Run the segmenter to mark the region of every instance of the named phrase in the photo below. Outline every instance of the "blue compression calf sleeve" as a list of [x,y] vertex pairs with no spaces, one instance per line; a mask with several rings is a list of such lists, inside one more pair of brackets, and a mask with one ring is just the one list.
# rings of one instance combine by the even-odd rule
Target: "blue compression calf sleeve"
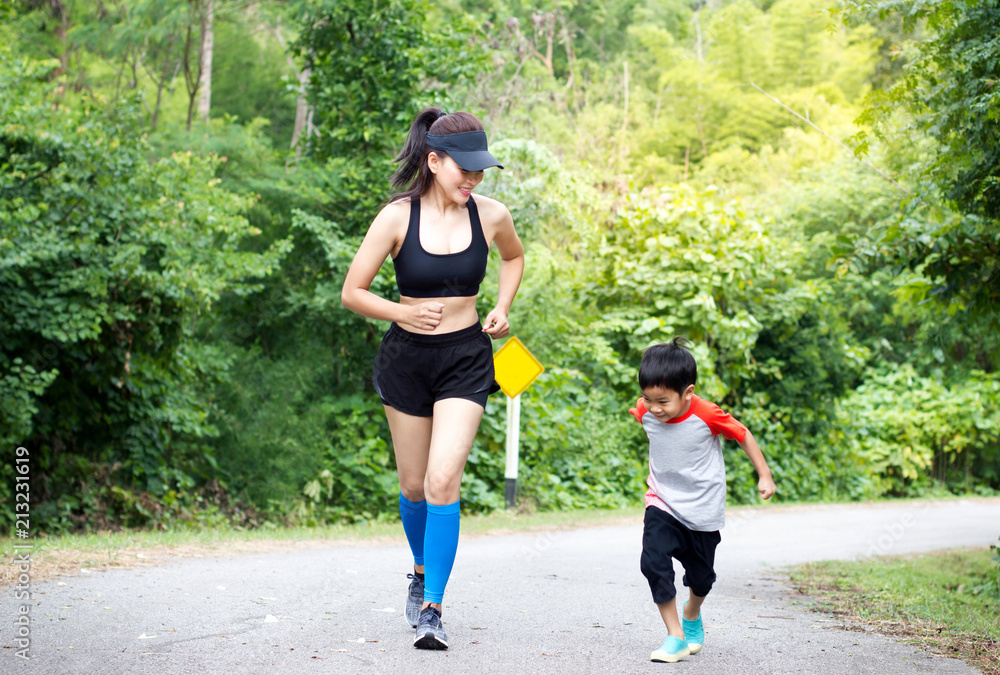
[[424,550],[425,530],[427,519],[427,503],[425,499],[415,503],[409,500],[400,493],[399,498],[399,508],[404,531],[413,555],[415,565],[424,565]]
[[452,569],[458,547],[460,516],[460,500],[451,504],[443,505],[427,504],[426,532],[424,548],[426,553],[425,572],[425,585],[424,602],[441,603],[444,591]]

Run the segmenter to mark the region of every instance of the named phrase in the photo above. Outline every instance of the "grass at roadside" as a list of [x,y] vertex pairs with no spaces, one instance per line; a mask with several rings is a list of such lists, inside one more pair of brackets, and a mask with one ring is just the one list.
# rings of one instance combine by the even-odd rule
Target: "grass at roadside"
[[[271,526],[251,530],[186,528],[162,531],[129,531],[71,535],[27,540],[7,539],[0,541],[0,560],[7,562],[15,559],[15,553],[28,553],[13,547],[31,544],[31,579],[34,584],[59,575],[87,573],[97,570],[140,567],[161,564],[175,558],[243,554],[364,543],[404,544],[405,539],[397,519],[359,524],[291,528]],[[553,512],[522,513],[515,511],[496,512],[486,515],[462,516],[462,537],[516,533],[527,533],[642,522],[642,509],[599,509]],[[2,564],[0,568],[0,587],[13,583],[17,576],[17,567],[11,564]]]
[[955,550],[917,555],[876,558],[855,562],[822,562],[803,565],[790,572],[791,581],[798,591],[815,599],[814,609],[838,616],[848,629],[871,631],[892,636],[936,652],[959,658],[990,675],[1000,675],[1000,599],[974,590],[997,564],[990,549],[978,550]]

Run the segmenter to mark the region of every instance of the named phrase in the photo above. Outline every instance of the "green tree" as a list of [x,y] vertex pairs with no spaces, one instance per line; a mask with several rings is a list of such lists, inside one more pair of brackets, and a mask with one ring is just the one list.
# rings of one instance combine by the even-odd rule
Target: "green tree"
[[825,0],[779,0],[771,6],[769,13],[771,20],[771,38],[773,42],[773,68],[769,84],[799,88],[811,85],[822,79],[829,64],[825,62],[822,46],[828,27],[823,15],[827,7]]
[[[219,160],[181,153],[151,164],[145,159],[149,150],[139,134],[135,108],[86,106],[71,110],[52,109],[53,86],[38,83],[49,76],[52,68],[0,55],[0,87],[11,94],[0,99],[0,318],[0,396],[4,398],[1,437],[6,451],[23,444],[32,452],[33,513],[51,529],[100,515],[121,497],[120,487],[162,495],[169,489],[188,489],[209,478],[214,457],[207,440],[217,433],[209,421],[211,382],[225,374],[226,362],[216,350],[193,339],[194,320],[227,290],[250,291],[273,269],[288,246],[280,241],[261,254],[246,251],[243,243],[256,233],[243,216],[246,201],[220,189],[213,175]],[[10,501],[2,514],[10,516]]]
[[267,119],[271,123],[259,130],[272,138],[276,147],[286,148],[290,145],[295,117],[295,102],[293,93],[289,92],[285,82],[295,73],[273,36],[274,31],[262,31],[260,18],[258,22],[236,21],[217,22],[213,65],[212,116],[232,115],[246,125],[257,118]]
[[[233,382],[221,382],[216,391],[223,405],[215,418],[221,431],[219,466],[232,488],[279,516],[321,513],[315,517],[369,517],[386,510],[393,492],[386,485],[394,481],[385,442],[388,435],[380,405],[370,386],[370,365],[384,327],[346,311],[340,306],[340,285],[361,238],[387,194],[393,158],[418,110],[433,103],[451,108],[448,88],[469,75],[479,61],[462,32],[461,17],[428,16],[429,4],[418,0],[337,2],[309,1],[296,4],[298,34],[289,51],[311,75],[307,94],[315,112],[305,154],[286,168],[286,157],[254,134],[256,123],[244,129],[230,123],[213,124],[212,146],[233,159],[220,174],[228,187],[242,194],[258,195],[249,217],[271,239],[291,238],[295,249],[283,260],[281,270],[258,293],[225,297],[218,313],[200,325],[204,336],[233,359]],[[372,289],[390,296],[392,278],[387,270]]]
[[711,17],[708,30],[712,45],[707,57],[722,77],[738,83],[753,81],[765,82],[768,77],[770,68],[770,27],[765,14],[749,0],[740,0],[721,9]]
[[[630,193],[620,206],[593,264],[597,271],[580,290],[580,300],[596,319],[586,327],[616,355],[621,368],[603,368],[605,380],[593,366],[580,365],[597,383],[614,387],[622,398],[636,396],[635,371],[645,347],[681,334],[694,340],[699,367],[699,392],[727,407],[753,430],[765,447],[785,498],[812,499],[859,493],[855,488],[865,468],[841,446],[802,441],[826,436],[838,424],[832,403],[856,385],[865,364],[865,350],[855,342],[835,300],[836,292],[827,282],[806,280],[802,245],[773,233],[774,224],[756,217],[739,202],[681,189],[658,192],[648,189],[642,194]],[[733,470],[729,480],[731,496],[740,502],[752,498],[752,470],[729,449]]]
[[[858,242],[857,249],[872,264],[908,268],[922,274],[924,282],[912,284],[914,298],[932,297],[952,305],[951,312],[964,308],[978,321],[987,320],[994,328],[1000,324],[1000,158],[1000,92],[996,86],[1000,73],[1000,4],[997,0],[940,2],[917,0],[893,0],[885,2],[851,3],[857,17],[875,13],[882,17],[900,16],[909,32],[925,26],[926,38],[910,41],[904,50],[907,61],[903,76],[891,89],[873,92],[860,122],[890,144],[902,112],[905,125],[899,131],[922,142],[925,151],[908,170],[912,181],[918,185],[918,198],[901,217]],[[867,131],[858,134],[861,152],[867,150]]]
[[451,88],[473,76],[481,65],[481,56],[474,51],[459,13],[449,22],[429,23],[427,0],[311,0],[303,4],[300,35],[291,48],[311,74],[308,89],[309,101],[315,109],[315,133],[308,140],[310,154],[331,172],[331,207],[349,234],[363,233],[387,194],[382,189],[393,169],[392,161],[418,111],[431,103],[449,107]]

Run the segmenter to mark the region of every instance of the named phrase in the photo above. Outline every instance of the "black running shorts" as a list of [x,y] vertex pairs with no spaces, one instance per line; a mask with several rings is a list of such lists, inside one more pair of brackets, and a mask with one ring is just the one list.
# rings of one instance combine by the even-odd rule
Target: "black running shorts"
[[714,560],[716,548],[722,539],[718,531],[692,531],[670,514],[654,506],[648,506],[645,511],[640,569],[647,579],[655,604],[662,604],[670,601],[675,595],[673,560],[680,562],[685,571],[683,582],[696,596],[706,596],[710,591],[716,579]]
[[484,333],[478,323],[461,330],[445,334],[429,335],[408,332],[393,322],[383,338],[373,366],[373,386],[384,404],[407,414],[424,417],[432,416],[434,402],[449,398],[462,398],[485,406],[489,395],[500,389],[495,380],[491,338]]

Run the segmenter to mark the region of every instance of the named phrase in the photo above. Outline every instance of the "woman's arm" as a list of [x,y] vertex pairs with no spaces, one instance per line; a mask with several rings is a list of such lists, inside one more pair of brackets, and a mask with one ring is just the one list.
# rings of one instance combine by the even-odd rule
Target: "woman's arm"
[[382,265],[395,248],[400,231],[399,218],[409,216],[401,213],[403,206],[392,204],[382,210],[372,223],[350,266],[342,288],[341,298],[343,307],[369,318],[406,324],[422,330],[433,330],[441,321],[443,303],[431,301],[409,306],[381,298],[370,291],[370,286]]
[[525,260],[523,247],[514,227],[512,218],[507,208],[498,202],[494,202],[497,220],[493,240],[501,256],[498,299],[495,308],[488,313],[483,325],[483,331],[495,339],[504,337],[509,334],[510,328],[507,317],[516,294],[523,274]]

